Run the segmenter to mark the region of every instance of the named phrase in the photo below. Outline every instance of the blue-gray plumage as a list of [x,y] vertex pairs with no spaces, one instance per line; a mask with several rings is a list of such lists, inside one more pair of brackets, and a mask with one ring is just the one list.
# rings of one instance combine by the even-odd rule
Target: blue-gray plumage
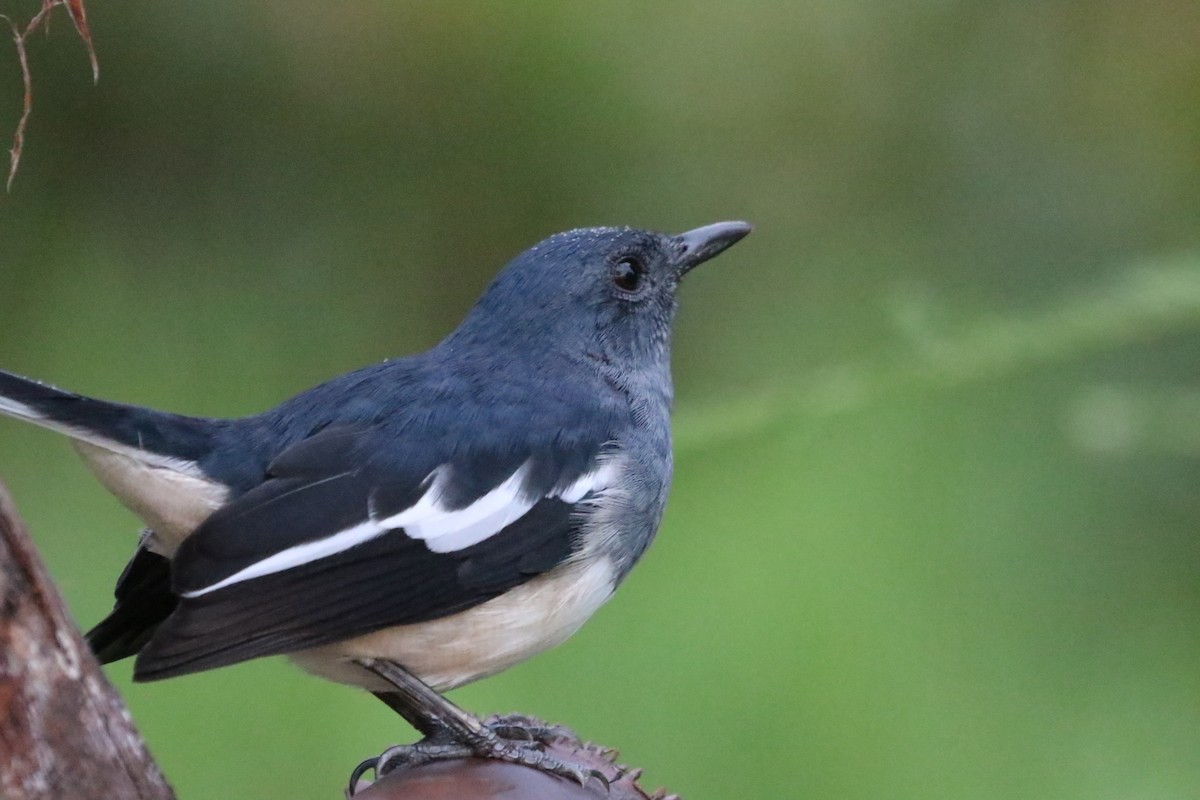
[[85,398],[0,371],[0,411],[66,433],[104,484],[147,523],[139,550],[119,581],[114,612],[88,635],[95,651],[105,661],[138,654],[134,675],[143,681],[194,672],[265,655],[286,654],[313,672],[385,693],[390,688],[360,662],[374,658],[394,662],[438,690],[498,671],[569,636],[608,596],[646,549],[661,520],[671,475],[669,342],[679,279],[750,232],[745,223],[719,223],[674,237],[634,229],[600,228],[559,233],[521,254],[500,273],[456,331],[428,352],[343,374],[254,417],[227,420],[194,418]]

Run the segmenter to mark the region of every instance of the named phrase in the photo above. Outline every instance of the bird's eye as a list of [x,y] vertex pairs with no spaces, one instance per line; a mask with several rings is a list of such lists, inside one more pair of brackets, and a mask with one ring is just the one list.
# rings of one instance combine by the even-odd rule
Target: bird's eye
[[645,272],[645,266],[640,260],[634,257],[628,256],[622,258],[615,263],[612,275],[613,284],[619,289],[628,293],[637,292],[641,287]]

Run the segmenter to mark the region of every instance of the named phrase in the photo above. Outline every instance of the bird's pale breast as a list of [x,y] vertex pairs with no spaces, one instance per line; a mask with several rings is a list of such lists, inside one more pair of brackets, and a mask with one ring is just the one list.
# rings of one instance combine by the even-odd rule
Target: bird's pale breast
[[293,654],[289,657],[305,670],[329,679],[380,692],[390,688],[351,662],[354,658],[382,658],[400,664],[435,689],[446,690],[495,674],[566,640],[612,595],[617,573],[610,558],[600,555],[585,560],[568,562],[478,606],[428,622],[393,627],[332,645]]

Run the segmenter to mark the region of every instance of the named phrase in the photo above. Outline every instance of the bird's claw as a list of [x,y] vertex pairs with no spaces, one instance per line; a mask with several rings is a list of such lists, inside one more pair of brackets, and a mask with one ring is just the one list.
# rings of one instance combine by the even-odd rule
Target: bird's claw
[[593,778],[599,781],[603,786],[607,794],[611,789],[611,784],[609,778],[600,770],[593,768],[587,768],[584,772],[578,779],[581,786],[586,788],[587,784],[589,778]]
[[592,778],[604,784],[606,792],[610,787],[610,778],[601,771],[578,763],[565,762],[547,752],[547,746],[558,743],[578,744],[578,739],[565,728],[543,724],[525,717],[514,715],[507,717],[492,717],[485,722],[485,732],[471,741],[449,741],[436,736],[411,745],[391,747],[376,758],[364,760],[352,773],[350,784],[351,796],[358,782],[368,771],[373,771],[378,780],[393,772],[416,768],[432,762],[472,757],[497,760],[527,766],[549,774],[567,779],[586,787]]
[[350,776],[346,793],[347,798],[352,797],[356,792],[360,781],[366,773],[376,770],[381,757],[373,757],[364,760],[355,767]]
[[559,725],[551,725],[523,715],[512,714],[510,715],[495,715],[484,720],[484,725],[496,735],[505,739],[537,742],[544,745],[559,743],[565,743],[575,746],[579,744],[578,738],[568,729]]
[[489,726],[494,733],[503,738],[530,742],[539,741],[533,730],[527,727],[519,725],[498,724],[493,726]]

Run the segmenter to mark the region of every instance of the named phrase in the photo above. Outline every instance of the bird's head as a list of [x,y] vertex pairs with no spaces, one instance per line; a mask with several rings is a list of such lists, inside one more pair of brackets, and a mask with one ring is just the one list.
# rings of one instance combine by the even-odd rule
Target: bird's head
[[620,369],[638,370],[666,361],[680,280],[699,264],[708,261],[747,235],[753,228],[745,222],[721,222],[676,235],[629,228],[596,228],[575,230],[553,235],[516,257],[500,273],[447,344],[471,342],[494,348],[510,344],[534,359],[541,353],[557,353],[572,357],[589,356]]

